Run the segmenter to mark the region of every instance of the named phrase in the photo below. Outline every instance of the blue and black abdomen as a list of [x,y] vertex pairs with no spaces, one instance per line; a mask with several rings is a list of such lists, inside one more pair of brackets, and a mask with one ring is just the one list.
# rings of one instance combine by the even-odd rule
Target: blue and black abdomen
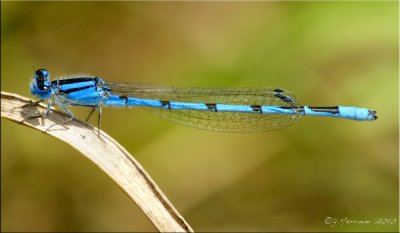
[[[295,123],[300,120],[303,114],[299,112],[299,107],[291,93],[278,88],[263,87],[259,88],[232,88],[228,89],[218,88],[171,87],[146,84],[109,83],[105,85],[110,91],[110,96],[103,105],[124,107],[127,106],[142,106],[151,107],[153,112],[162,117],[192,127],[210,130],[228,132],[257,132],[280,129]],[[266,108],[266,106],[280,106],[273,109]],[[272,110],[275,114],[269,114]]]
[[110,83],[105,85],[110,92],[110,96],[104,103],[104,105],[121,107],[142,106],[150,107],[161,117],[180,123],[198,128],[217,131],[232,132],[258,132],[279,129],[293,124],[300,120],[303,115],[332,117],[356,120],[373,120],[377,119],[376,112],[363,108],[337,106],[329,107],[319,107],[301,106],[297,103],[294,95],[289,92],[279,88],[262,87],[260,88],[205,88],[183,87],[169,87],[146,84]]

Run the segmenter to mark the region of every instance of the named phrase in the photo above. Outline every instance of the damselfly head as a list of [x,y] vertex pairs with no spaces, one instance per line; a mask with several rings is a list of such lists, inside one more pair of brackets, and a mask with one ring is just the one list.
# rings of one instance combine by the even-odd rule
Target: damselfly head
[[45,69],[40,69],[36,70],[33,77],[33,81],[31,85],[31,94],[37,96],[42,99],[46,99],[50,97],[52,93],[51,88],[49,80],[50,76],[49,72]]

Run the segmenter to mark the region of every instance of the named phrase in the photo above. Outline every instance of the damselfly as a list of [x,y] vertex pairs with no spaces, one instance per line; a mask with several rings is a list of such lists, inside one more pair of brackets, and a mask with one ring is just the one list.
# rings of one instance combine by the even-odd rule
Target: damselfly
[[121,107],[151,107],[162,117],[185,125],[202,129],[227,132],[259,132],[279,129],[297,123],[304,115],[341,118],[362,121],[371,121],[377,119],[376,112],[365,108],[338,106],[323,107],[301,106],[297,103],[294,95],[284,89],[267,87],[231,88],[206,88],[163,86],[150,84],[136,83],[107,82],[101,78],[92,76],[80,76],[58,79],[50,81],[50,73],[45,69],[39,69],[35,71],[31,85],[31,93],[36,96],[42,101],[48,100],[47,109],[43,115],[47,117],[53,100],[73,120],[74,114],[66,107],[71,106],[79,106],[91,108],[99,111],[98,127],[100,124],[102,106]]

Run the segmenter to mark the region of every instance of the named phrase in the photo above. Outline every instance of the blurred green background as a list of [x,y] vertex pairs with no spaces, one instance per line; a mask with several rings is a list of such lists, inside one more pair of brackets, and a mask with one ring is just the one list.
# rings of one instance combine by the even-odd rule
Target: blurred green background
[[[1,1],[1,90],[30,96],[29,85],[34,68],[48,68],[54,78],[62,74],[89,73],[111,81],[149,82],[170,85],[213,87],[266,86],[280,87],[294,92],[302,105],[343,105],[365,107],[378,111],[379,119],[373,123],[313,117],[305,118],[295,125],[278,131],[253,134],[233,134],[209,132],[183,126],[155,117],[142,109],[104,109],[102,128],[121,143],[144,167],[192,227],[198,231],[398,231],[399,161],[398,2],[153,2],[7,2]],[[47,135],[2,119],[1,138],[1,231],[156,231],[139,209],[111,179],[73,148]],[[349,224],[330,226],[324,222],[328,217],[361,220],[397,219],[396,224]],[[83,120],[89,111],[81,108],[71,108]]]

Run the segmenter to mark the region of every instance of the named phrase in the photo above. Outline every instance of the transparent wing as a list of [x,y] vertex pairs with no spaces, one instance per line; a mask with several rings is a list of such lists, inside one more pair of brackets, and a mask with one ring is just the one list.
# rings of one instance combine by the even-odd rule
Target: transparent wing
[[274,95],[278,93],[281,93],[291,98],[295,101],[296,97],[291,93],[283,89],[271,87],[252,87],[230,88],[209,88],[187,87],[165,86],[156,84],[140,83],[111,82],[113,83],[107,83],[106,86],[113,94],[136,97],[140,98],[179,101],[186,101],[195,102],[190,100],[194,99],[201,102],[208,100],[213,97],[218,98],[217,100],[225,101],[227,96],[231,96],[230,99],[234,98],[233,95],[242,96],[248,96],[250,97],[255,96]]
[[[105,85],[112,94],[121,95],[131,97],[169,101],[200,103],[226,104],[245,105],[279,106],[290,107],[296,110],[299,106],[293,94],[280,88],[264,87],[230,88],[208,88],[186,87],[163,86],[151,84],[135,83],[110,83]],[[151,108],[152,112],[163,118],[192,127],[209,130],[228,132],[259,132],[279,129],[286,127],[295,123],[301,119],[302,114],[262,114],[255,112],[250,113],[236,112],[223,112],[192,110],[172,110]]]

